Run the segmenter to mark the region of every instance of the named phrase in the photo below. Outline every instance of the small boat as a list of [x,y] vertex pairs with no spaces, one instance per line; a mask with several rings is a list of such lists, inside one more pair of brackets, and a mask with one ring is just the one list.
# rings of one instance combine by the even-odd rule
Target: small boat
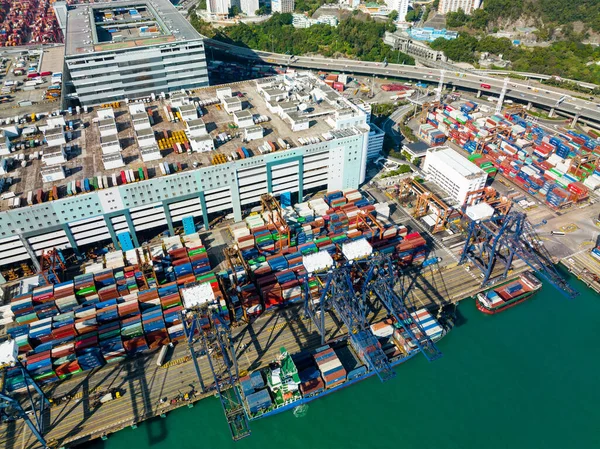
[[533,295],[542,285],[540,281],[530,272],[522,273],[518,279],[511,281],[502,285],[477,294],[476,299],[477,308],[482,312],[488,314],[495,314],[521,303]]

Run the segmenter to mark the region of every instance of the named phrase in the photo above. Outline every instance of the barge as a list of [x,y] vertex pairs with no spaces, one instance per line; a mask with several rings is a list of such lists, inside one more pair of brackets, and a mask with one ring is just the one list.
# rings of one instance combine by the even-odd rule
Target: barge
[[535,292],[541,288],[542,284],[530,271],[522,274],[518,279],[502,285],[477,294],[476,299],[477,308],[482,312],[488,314],[496,314],[523,302],[532,296]]

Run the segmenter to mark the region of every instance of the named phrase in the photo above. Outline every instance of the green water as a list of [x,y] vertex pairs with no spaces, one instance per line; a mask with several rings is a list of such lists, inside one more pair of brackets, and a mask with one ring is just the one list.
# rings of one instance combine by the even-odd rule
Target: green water
[[487,316],[477,311],[472,300],[464,301],[459,308],[465,322],[438,344],[445,356],[430,364],[421,355],[396,368],[397,377],[384,385],[375,377],[309,404],[307,415],[299,419],[289,412],[251,423],[253,435],[237,443],[232,442],[218,401],[213,398],[199,402],[193,409],[184,408],[170,413],[167,417],[110,435],[108,441],[91,444],[89,449],[190,448],[246,449],[255,448],[315,449],[326,448],[471,448],[476,449],[556,448],[561,449],[600,448],[600,405],[598,332],[600,328],[600,297],[579,282],[573,282],[583,294],[571,302],[547,285],[530,300],[499,315]]

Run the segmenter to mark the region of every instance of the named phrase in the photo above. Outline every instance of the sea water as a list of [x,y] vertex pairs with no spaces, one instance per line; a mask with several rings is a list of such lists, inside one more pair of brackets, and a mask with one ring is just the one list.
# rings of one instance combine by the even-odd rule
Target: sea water
[[600,448],[600,296],[578,281],[572,281],[582,295],[571,301],[547,284],[528,301],[494,316],[489,316],[477,311],[472,299],[463,301],[458,308],[459,324],[438,345],[444,356],[431,364],[421,355],[395,368],[398,376],[383,385],[376,376],[313,402],[301,413],[288,412],[251,423],[252,436],[237,442],[232,441],[218,399],[204,399],[190,409],[182,408],[169,413],[165,419],[158,418],[142,424],[135,430],[129,428],[110,435],[107,441],[97,441],[88,445],[87,449],[260,449],[271,448],[286,449],[365,448],[522,449],[542,448],[575,449]]

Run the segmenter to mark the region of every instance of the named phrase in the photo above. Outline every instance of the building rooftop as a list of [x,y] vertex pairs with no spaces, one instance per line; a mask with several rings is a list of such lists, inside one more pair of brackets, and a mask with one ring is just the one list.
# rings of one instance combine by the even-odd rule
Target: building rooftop
[[408,152],[411,156],[416,157],[421,157],[426,155],[428,148],[429,150],[429,145],[424,142],[420,142],[404,144],[403,149]]
[[435,147],[428,150],[428,153],[433,153],[442,164],[449,167],[465,178],[473,176],[481,176],[482,174],[486,174],[483,170],[463,156],[454,150],[448,147]]
[[94,52],[110,51],[143,46],[163,44],[180,40],[198,39],[203,38],[168,0],[139,0],[137,1],[124,1],[71,5],[67,15],[67,29],[65,41],[65,56],[74,56]]
[[[145,103],[146,108],[151,110],[154,124],[150,129],[135,132],[131,124],[132,117],[126,104],[122,102],[119,108],[114,109],[116,119],[97,120],[98,108],[79,115],[74,114],[65,118],[76,123],[71,138],[66,144],[71,149],[67,154],[67,162],[60,164],[65,168],[66,178],[58,181],[43,183],[39,172],[44,165],[42,159],[33,157],[35,152],[47,152],[50,148],[46,145],[16,151],[5,157],[13,160],[11,169],[5,177],[12,179],[12,184],[1,193],[11,192],[22,197],[41,188],[46,192],[55,186],[66,191],[67,183],[100,176],[111,178],[112,174],[120,174],[121,168],[106,170],[102,162],[102,141],[106,145],[112,138],[101,139],[99,125],[116,123],[122,156],[127,168],[134,170],[146,166],[151,178],[162,176],[158,163],[180,164],[183,170],[212,165],[214,156],[221,153],[229,161],[235,160],[232,154],[243,145],[254,156],[262,155],[266,142],[274,142],[278,152],[285,150],[278,143],[279,138],[292,149],[318,141],[324,141],[369,132],[368,126],[350,126],[336,130],[337,111],[347,111],[364,121],[366,115],[341,95],[330,96],[334,91],[322,81],[313,76],[307,77],[300,75],[293,79],[287,76],[287,81],[280,76],[275,83],[282,86],[286,83],[289,90],[288,100],[292,101],[311,93],[309,100],[302,103],[302,110],[294,113],[295,117],[309,122],[308,129],[294,132],[288,119],[281,118],[275,111],[271,113],[254,80],[231,84],[232,94],[241,101],[243,109],[256,118],[269,119],[255,125],[264,128],[263,138],[244,143],[244,130],[236,128],[233,115],[227,113],[216,98],[216,87],[206,87],[189,92],[192,101],[211,105],[201,107],[203,117],[187,122],[193,125],[205,124],[207,132],[215,145],[214,151],[205,152],[181,153],[174,151],[171,144],[160,146],[166,132],[170,138],[175,134],[182,135],[187,129],[185,121],[170,122],[165,112],[166,100]],[[161,150],[161,159],[143,163],[135,135],[141,136],[147,133],[153,133]],[[36,135],[14,139],[11,144],[33,139],[44,140],[39,131]],[[0,200],[0,211],[10,208],[10,199]],[[51,117],[46,117],[35,124],[42,130]],[[26,167],[21,167],[20,158],[28,160]],[[67,196],[59,190],[59,197]],[[218,140],[219,135],[227,138]]]

